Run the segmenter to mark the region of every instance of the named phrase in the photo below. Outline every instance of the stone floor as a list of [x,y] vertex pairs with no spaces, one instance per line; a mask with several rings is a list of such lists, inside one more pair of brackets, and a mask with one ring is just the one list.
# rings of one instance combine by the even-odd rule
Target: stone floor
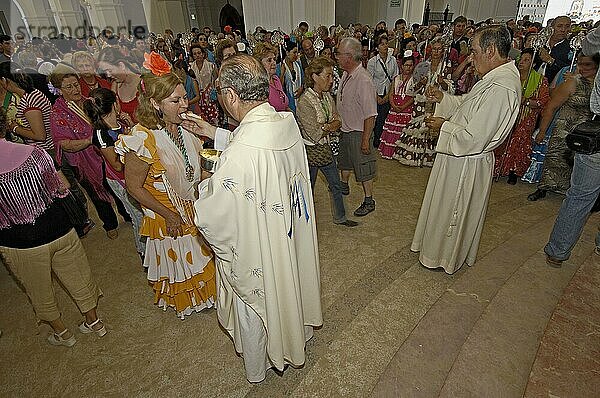
[[[232,342],[219,327],[214,310],[208,310],[180,321],[172,311],[164,312],[152,305],[152,296],[134,250],[129,223],[121,225],[119,240],[109,241],[99,226],[83,240],[95,277],[105,294],[98,309],[110,332],[103,339],[77,333],[78,342],[73,348],[51,347],[45,341],[50,328],[37,325],[26,297],[5,269],[0,266],[0,302],[6,303],[0,317],[0,381],[0,397],[114,396],[151,397],[197,396],[218,397],[438,397],[600,397],[600,257],[593,254],[593,239],[600,217],[592,216],[570,260],[559,269],[547,267],[542,251],[562,198],[554,194],[532,204],[525,196],[535,188],[527,184],[507,185],[503,179],[494,184],[477,263],[452,275],[424,269],[409,248],[430,169],[407,168],[394,161],[381,160],[375,195],[378,210],[361,219],[359,227],[349,228],[333,225],[324,180],[317,182],[316,201],[321,264],[324,324],[307,346],[307,363],[302,369],[289,369],[282,375],[271,372],[263,383],[253,386],[245,380],[242,360],[235,355]],[[72,302],[57,283],[56,288],[65,321],[74,331],[81,318]],[[346,199],[350,214],[360,203],[362,195],[359,185],[351,184],[351,194]]]

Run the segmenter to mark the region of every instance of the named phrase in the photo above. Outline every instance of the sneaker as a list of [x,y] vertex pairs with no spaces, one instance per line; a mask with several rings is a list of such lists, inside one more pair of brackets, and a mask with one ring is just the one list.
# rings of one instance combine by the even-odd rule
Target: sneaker
[[358,217],[366,216],[366,215],[375,210],[375,202],[374,200],[369,203],[363,201],[363,202],[359,208],[358,208],[354,211],[354,215]]
[[350,192],[349,185],[348,183],[340,182],[340,186],[342,195],[346,195],[345,196],[349,195]]
[[358,223],[356,221],[350,220],[347,219],[347,220],[341,223],[335,223],[338,225],[343,225],[349,227],[354,227],[358,225]]

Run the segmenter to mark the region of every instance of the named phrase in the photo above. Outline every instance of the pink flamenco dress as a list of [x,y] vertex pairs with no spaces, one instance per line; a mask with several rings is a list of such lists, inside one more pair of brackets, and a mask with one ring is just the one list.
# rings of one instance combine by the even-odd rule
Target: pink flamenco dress
[[[397,144],[402,132],[411,120],[413,109],[412,104],[399,112],[392,109],[389,112],[384,125],[380,143],[378,148],[381,154],[382,158],[388,159],[392,159],[397,149]],[[403,80],[402,75],[398,75],[395,80],[394,84],[395,88],[395,92],[392,96],[393,103],[400,107],[413,100],[414,95],[413,88],[413,80],[411,76],[408,80]]]

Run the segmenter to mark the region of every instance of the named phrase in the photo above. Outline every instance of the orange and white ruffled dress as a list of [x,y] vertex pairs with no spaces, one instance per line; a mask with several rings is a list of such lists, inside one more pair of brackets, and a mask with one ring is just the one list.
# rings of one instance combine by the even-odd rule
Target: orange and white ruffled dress
[[[201,241],[198,229],[194,224],[193,201],[190,195],[194,188],[192,183],[186,182],[184,157],[169,138],[164,130],[149,130],[137,124],[129,135],[121,135],[115,145],[115,150],[123,159],[126,152],[134,152],[139,158],[150,166],[144,185],[151,195],[167,208],[180,214],[184,220],[183,235],[176,238],[168,236],[164,217],[142,205],[144,216],[139,234],[148,237],[145,255],[144,264],[148,269],[148,279],[155,293],[155,303],[165,310],[169,307],[174,308],[181,320],[187,315],[214,306],[216,292],[215,269],[212,251]],[[194,168],[194,180],[199,181],[201,171],[197,155],[202,148],[202,142],[190,133],[184,131],[184,140],[190,163]]]

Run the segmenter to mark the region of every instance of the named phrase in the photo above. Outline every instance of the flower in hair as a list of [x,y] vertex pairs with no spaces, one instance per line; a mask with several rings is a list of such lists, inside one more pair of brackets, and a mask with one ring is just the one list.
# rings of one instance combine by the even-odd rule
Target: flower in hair
[[143,64],[144,68],[148,69],[154,75],[159,77],[167,74],[171,72],[171,65],[163,58],[153,50],[150,54],[146,53],[144,55],[145,60]]
[[60,90],[53,86],[52,83],[49,82],[47,85],[50,92],[55,95],[61,95],[61,94]]

